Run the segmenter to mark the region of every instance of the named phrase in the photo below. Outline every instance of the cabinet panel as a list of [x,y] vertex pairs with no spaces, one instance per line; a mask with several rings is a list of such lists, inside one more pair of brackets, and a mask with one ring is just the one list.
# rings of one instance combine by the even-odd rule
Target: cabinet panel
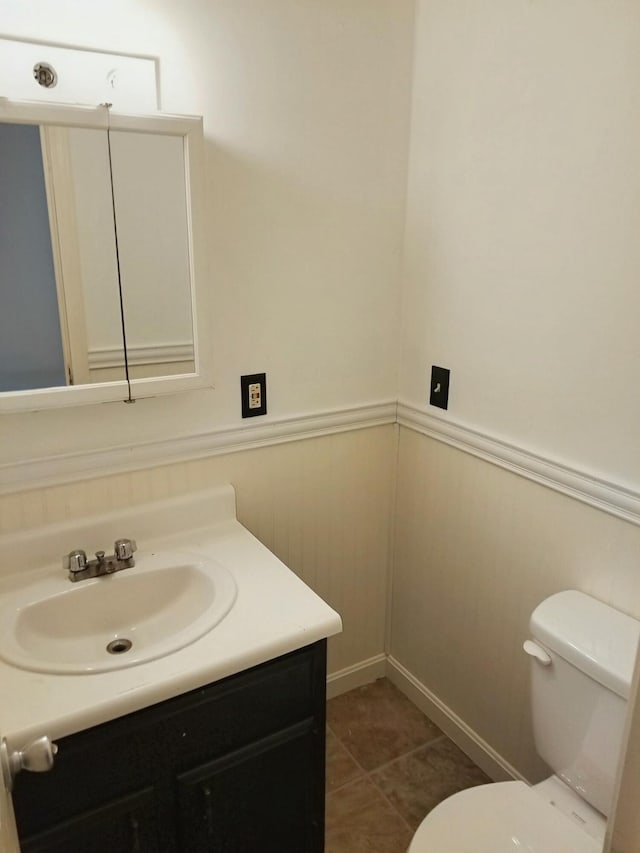
[[[278,730],[314,715],[317,709],[317,683],[313,666],[315,657],[310,648],[226,679],[222,682],[188,694],[188,703],[179,702],[167,708],[162,739],[168,749],[170,762],[180,771],[235,750]],[[321,684],[322,693],[320,705],[324,708],[324,672]]]
[[[57,741],[59,748],[52,771],[43,774],[23,772],[17,775],[13,795],[14,809],[23,853],[197,853],[204,851],[232,853],[322,853],[324,826],[324,770],[326,642],[322,641],[223,680]],[[216,845],[211,847],[210,832],[216,835]]]
[[149,788],[95,809],[57,825],[52,829],[21,841],[21,853],[165,853],[167,847],[160,844],[153,808],[153,789]]
[[161,746],[155,735],[155,726],[147,727],[139,717],[126,726],[112,724],[96,727],[58,741],[58,750],[52,770],[46,773],[20,772],[14,781],[13,804],[20,837],[29,836],[85,813],[92,813],[104,804],[129,796],[142,789],[156,787],[155,771]]
[[203,853],[323,853],[323,797],[318,797],[316,776],[318,739],[314,731],[313,720],[309,720],[216,761],[208,763],[180,776],[178,780],[181,850]]

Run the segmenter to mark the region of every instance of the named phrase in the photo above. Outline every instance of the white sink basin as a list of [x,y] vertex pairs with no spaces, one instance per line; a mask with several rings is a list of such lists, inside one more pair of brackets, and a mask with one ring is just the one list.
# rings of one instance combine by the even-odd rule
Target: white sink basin
[[63,569],[48,572],[21,589],[0,597],[0,658],[19,668],[40,672],[71,674],[91,673],[126,668],[168,655],[199,639],[223,619],[233,606],[237,591],[235,581],[227,569],[212,559],[175,551],[137,555],[134,567],[103,577],[71,583]]

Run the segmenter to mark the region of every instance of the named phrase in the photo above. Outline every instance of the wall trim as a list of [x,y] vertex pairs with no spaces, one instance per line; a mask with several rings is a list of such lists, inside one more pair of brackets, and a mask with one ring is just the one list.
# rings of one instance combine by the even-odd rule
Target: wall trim
[[132,445],[123,445],[95,451],[67,453],[25,461],[0,464],[0,494],[53,486],[86,479],[189,461],[210,456],[226,454],[284,443],[396,423],[396,401],[384,401],[341,410],[317,413],[248,425],[214,430],[194,435],[172,438]]
[[483,460],[629,522],[640,526],[640,493],[584,472],[577,471],[559,462],[542,457],[466,426],[434,416],[425,410],[399,402],[397,412],[397,420],[400,425],[461,450]]
[[327,699],[331,699],[348,691],[370,683],[385,676],[403,693],[476,763],[493,781],[527,780],[505,759],[485,741],[451,709],[391,655],[380,654],[330,674],[327,678]]
[[321,412],[248,425],[217,429],[194,435],[171,438],[139,444],[124,445],[93,451],[67,453],[0,465],[0,495],[52,486],[85,479],[144,469],[332,434],[396,423],[622,519],[640,526],[640,493],[535,454],[453,421],[446,421],[414,406],[393,401],[381,402],[326,412]]
[[443,702],[393,657],[388,656],[386,676],[424,713],[448,736],[494,781],[506,781],[519,780],[526,781],[522,775]]
[[327,699],[331,699],[348,691],[372,682],[386,675],[387,667],[387,656],[382,653],[331,674],[327,676]]
[[[193,343],[189,341],[183,342],[170,342],[158,344],[128,344],[127,349],[128,363],[133,366],[142,365],[187,362],[193,362],[195,358]],[[124,366],[123,346],[112,347],[92,348],[88,349],[88,359],[89,369],[119,368]]]

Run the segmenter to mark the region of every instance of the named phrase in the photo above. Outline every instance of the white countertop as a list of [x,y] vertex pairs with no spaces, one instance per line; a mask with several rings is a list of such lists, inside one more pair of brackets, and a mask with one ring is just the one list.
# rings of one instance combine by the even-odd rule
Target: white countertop
[[[0,734],[12,749],[23,747],[33,739],[47,734],[52,741],[220,679],[341,631],[341,618],[236,520],[234,491],[228,486],[179,499],[159,503],[17,536],[0,538],[0,591],[14,589],[34,572],[63,572],[59,556],[75,548],[106,550],[115,537],[129,536],[138,540],[138,558],[152,551],[180,549],[217,560],[233,574],[238,590],[235,604],[225,618],[199,640],[163,658],[117,670],[90,674],[49,674],[18,669],[0,660]],[[0,839],[7,828],[7,815],[0,823]]]

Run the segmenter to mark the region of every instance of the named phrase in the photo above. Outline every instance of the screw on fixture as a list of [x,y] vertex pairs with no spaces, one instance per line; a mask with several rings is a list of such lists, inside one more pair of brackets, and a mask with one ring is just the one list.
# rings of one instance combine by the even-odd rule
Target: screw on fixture
[[33,75],[38,84],[43,87],[48,89],[56,86],[58,80],[58,76],[54,68],[49,63],[40,62],[33,66]]

